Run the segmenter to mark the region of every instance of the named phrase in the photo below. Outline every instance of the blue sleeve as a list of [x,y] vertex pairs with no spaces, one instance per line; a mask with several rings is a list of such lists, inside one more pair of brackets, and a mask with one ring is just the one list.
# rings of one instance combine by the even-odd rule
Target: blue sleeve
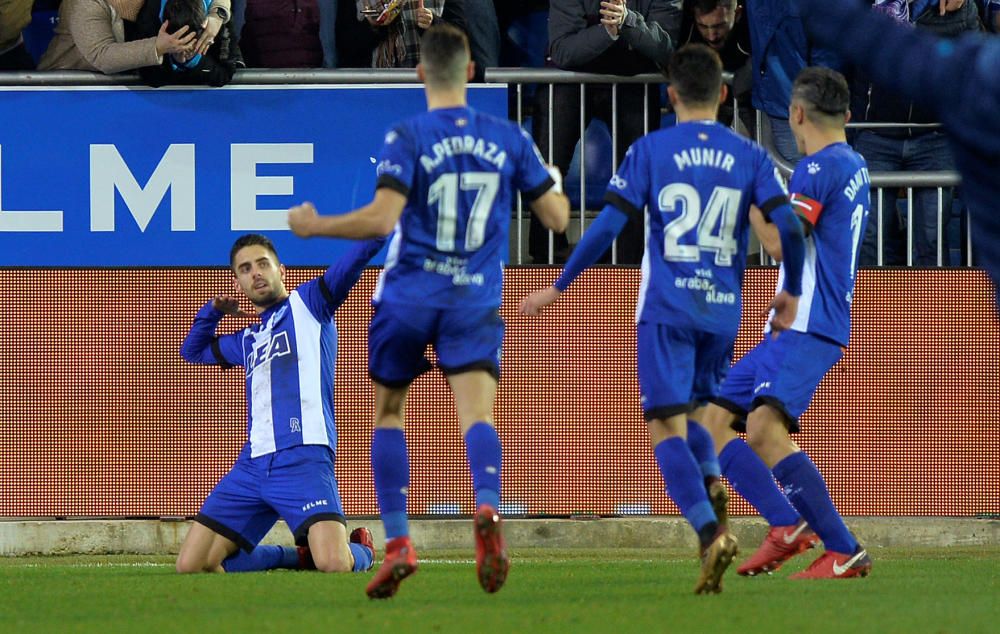
[[242,333],[233,334],[216,337],[214,332],[225,314],[213,307],[213,303],[210,301],[199,310],[191,327],[180,349],[181,356],[190,363],[199,364],[217,364],[224,367],[243,365],[242,349],[240,344]]
[[626,214],[609,203],[584,233],[582,238],[575,247],[560,276],[553,285],[562,292],[587,268],[595,263],[611,246],[615,239],[626,225],[628,218]]
[[641,219],[650,187],[648,174],[645,147],[643,143],[644,137],[636,141],[628,150],[621,164],[609,183],[605,196],[605,202],[609,203],[628,215]]
[[409,130],[405,125],[400,125],[386,134],[376,170],[376,188],[387,187],[396,191],[407,197],[413,185],[417,159],[416,146]]
[[751,202],[761,210],[766,218],[771,211],[781,205],[789,203],[788,191],[780,174],[767,152],[761,148],[756,148],[758,161],[753,186],[753,194]]
[[534,200],[549,191],[555,183],[548,171],[543,157],[532,139],[523,129],[519,129],[518,150],[516,154],[518,162],[514,182],[514,186],[523,193],[529,202]]
[[350,291],[358,280],[367,264],[380,250],[388,238],[383,237],[356,243],[320,277],[309,281],[301,285],[296,289],[303,301],[316,318],[321,321],[329,319],[345,300]]
[[769,217],[778,229],[781,243],[783,264],[785,272],[784,285],[784,290],[796,297],[802,295],[802,276],[804,263],[805,245],[804,231],[801,223],[789,204],[785,203],[772,210]]

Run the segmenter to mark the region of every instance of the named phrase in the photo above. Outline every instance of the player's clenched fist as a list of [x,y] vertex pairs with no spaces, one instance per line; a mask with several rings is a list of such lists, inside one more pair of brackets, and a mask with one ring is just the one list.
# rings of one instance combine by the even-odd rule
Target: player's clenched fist
[[310,202],[304,202],[303,204],[290,208],[288,215],[288,224],[290,229],[299,237],[310,237],[314,235],[313,228],[315,221],[318,216],[315,206]]
[[541,313],[543,308],[555,302],[562,293],[552,285],[544,289],[531,293],[523,299],[520,305],[520,313],[526,315],[537,315]]

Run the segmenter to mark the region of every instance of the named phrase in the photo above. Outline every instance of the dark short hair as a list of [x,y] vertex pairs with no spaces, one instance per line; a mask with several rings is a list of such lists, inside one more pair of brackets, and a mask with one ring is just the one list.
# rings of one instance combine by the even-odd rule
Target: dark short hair
[[161,20],[169,22],[168,33],[174,33],[184,26],[188,27],[190,32],[197,33],[201,32],[206,15],[205,3],[201,0],[166,0],[162,10]]
[[736,10],[737,0],[689,0],[691,11],[695,11],[702,15],[710,13],[720,7],[732,10]]
[[791,98],[800,102],[806,107],[807,115],[815,124],[824,121],[829,124],[842,124],[850,106],[850,92],[845,77],[838,72],[828,68],[815,66],[803,69],[793,82]]
[[230,256],[230,267],[233,268],[237,253],[242,249],[248,246],[259,245],[270,251],[275,257],[275,259],[280,261],[276,250],[271,240],[264,235],[251,233],[252,234],[246,234],[238,238],[234,243],[231,249]]
[[683,46],[670,57],[666,75],[683,103],[687,104],[710,104],[718,101],[722,83],[722,63],[717,53],[706,45],[694,43]]
[[471,57],[467,35],[458,28],[446,23],[441,23],[427,29],[420,42],[420,60],[423,66],[427,82],[432,85],[454,85],[463,83],[466,79],[466,69]]

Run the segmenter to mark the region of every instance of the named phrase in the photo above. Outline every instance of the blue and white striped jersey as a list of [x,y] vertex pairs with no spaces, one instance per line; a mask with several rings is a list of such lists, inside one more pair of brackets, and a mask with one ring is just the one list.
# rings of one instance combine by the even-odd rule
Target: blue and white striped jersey
[[238,332],[215,337],[215,329],[225,315],[208,303],[200,309],[181,349],[181,356],[191,363],[245,366],[246,382],[248,444],[243,450],[254,457],[301,445],[325,445],[336,451],[336,429],[334,415],[334,376],[337,346],[337,331],[333,313],[343,302],[368,261],[379,251],[385,240],[379,239],[358,244],[320,277],[306,282],[291,292],[287,298],[264,311],[260,316],[260,322]]
[[[866,162],[846,143],[834,143],[800,160],[789,183],[793,208],[803,221],[813,227],[807,238],[801,295],[796,319],[791,329],[824,337],[844,346],[848,346],[850,326],[850,306],[852,301],[859,250],[870,210],[870,183]],[[778,289],[782,287],[784,276],[784,264],[779,272]]]
[[784,185],[765,150],[715,121],[690,121],[648,134],[633,143],[617,173],[611,179],[605,200],[625,213],[639,215],[647,207],[648,241],[642,263],[642,276],[636,319],[641,322],[660,323],[735,337],[741,313],[742,287],[749,232],[749,206],[755,204],[766,214],[788,202]]
[[503,262],[509,249],[508,233],[515,190],[523,191],[529,201],[547,192],[554,184],[533,141],[516,124],[464,107],[436,109],[403,121],[387,133],[379,164],[377,187],[388,187],[408,197],[373,300],[442,308],[487,307],[500,306]]

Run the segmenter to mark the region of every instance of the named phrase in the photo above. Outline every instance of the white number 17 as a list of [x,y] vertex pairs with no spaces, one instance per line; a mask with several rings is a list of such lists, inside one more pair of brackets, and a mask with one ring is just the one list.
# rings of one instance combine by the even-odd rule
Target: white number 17
[[487,221],[499,188],[500,174],[495,172],[464,172],[459,175],[455,173],[444,173],[432,183],[428,191],[428,205],[438,204],[438,213],[436,243],[437,249],[442,252],[455,252],[455,237],[458,221],[458,191],[477,191],[468,219],[464,247],[464,251],[475,251],[484,244]]

